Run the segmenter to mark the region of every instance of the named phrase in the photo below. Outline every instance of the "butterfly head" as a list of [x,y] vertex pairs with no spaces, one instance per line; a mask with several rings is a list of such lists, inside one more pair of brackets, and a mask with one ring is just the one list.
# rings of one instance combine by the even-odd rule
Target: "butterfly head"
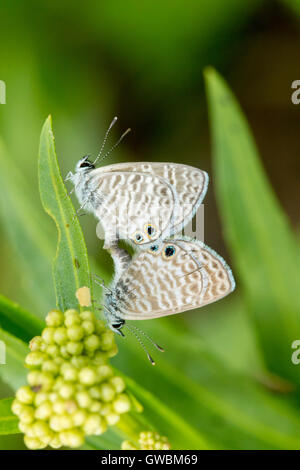
[[89,160],[89,155],[87,155],[80,159],[76,165],[75,170],[76,173],[85,173],[91,170],[95,169],[95,165]]
[[121,330],[125,323],[123,319],[119,317],[118,312],[118,304],[116,296],[114,290],[109,290],[105,293],[104,300],[104,312],[108,326],[112,331],[122,336],[125,336]]

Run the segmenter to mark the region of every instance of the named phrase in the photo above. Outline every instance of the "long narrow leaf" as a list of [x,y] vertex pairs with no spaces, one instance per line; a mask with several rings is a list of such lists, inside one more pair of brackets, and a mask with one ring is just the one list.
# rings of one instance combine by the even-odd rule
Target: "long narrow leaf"
[[25,384],[26,380],[27,370],[24,366],[24,361],[26,355],[29,351],[28,345],[14,336],[5,331],[0,328],[0,341],[4,344],[5,354],[5,364],[0,364],[0,376],[3,381],[10,386],[13,390],[17,390],[21,386]]
[[54,281],[58,306],[63,310],[71,308],[77,307],[77,301],[75,295],[76,290],[80,287],[85,286],[91,287],[89,266],[87,253],[80,225],[76,216],[73,206],[65,188],[58,165],[55,149],[54,139],[52,128],[51,117],[49,116],[45,123],[41,133],[39,157],[39,182],[41,199],[45,210],[54,220],[56,224],[58,232],[58,243],[56,256],[53,265],[53,269]]
[[18,428],[18,418],[13,414],[11,410],[11,406],[13,399],[14,398],[6,398],[8,399],[4,399],[0,400],[0,435],[15,434],[19,433],[20,432]]
[[43,326],[43,322],[29,312],[24,309],[17,304],[11,301],[4,296],[0,295],[0,327],[10,333],[16,336],[24,341],[28,341],[34,336],[39,334]]
[[241,284],[244,288],[252,316],[255,322],[256,329],[265,361],[271,371],[300,385],[300,373],[291,361],[291,345],[294,340],[300,338],[299,250],[286,218],[272,190],[262,167],[251,133],[238,104],[222,78],[210,68],[205,74],[207,86],[214,151],[214,176],[220,213],[223,221],[224,233],[230,248],[238,276],[237,285]]
[[30,187],[19,172],[2,141],[0,139],[0,182],[2,194],[6,196],[0,198],[0,215],[2,224],[8,239],[13,249],[15,254],[13,262],[17,264],[20,271],[22,283],[27,291],[34,297],[34,305],[37,315],[43,318],[53,303],[54,298],[53,291],[50,287],[51,277],[51,262],[54,246],[48,234],[47,217],[46,224],[43,212],[41,207],[39,212],[28,196]]

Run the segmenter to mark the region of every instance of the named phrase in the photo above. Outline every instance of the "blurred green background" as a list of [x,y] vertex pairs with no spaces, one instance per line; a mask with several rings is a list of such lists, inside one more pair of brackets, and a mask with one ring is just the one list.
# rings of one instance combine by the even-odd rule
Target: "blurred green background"
[[[73,168],[81,155],[98,153],[106,127],[116,114],[119,120],[112,133],[111,142],[115,141],[124,129],[131,126],[132,132],[110,157],[106,164],[122,161],[172,161],[194,165],[212,174],[211,145],[203,76],[204,66],[213,65],[226,78],[237,97],[251,125],[267,175],[296,232],[299,226],[299,197],[300,108],[291,103],[291,82],[300,78],[298,51],[300,42],[299,3],[295,1],[232,0],[140,1],[105,1],[87,0],[83,3],[53,0],[20,2],[16,0],[3,0],[0,7],[0,79],[6,82],[6,105],[0,105],[0,134],[10,159],[11,176],[17,188],[23,188],[34,209],[33,216],[42,228],[46,240],[53,240],[53,245],[45,243],[44,250],[50,253],[49,264],[40,267],[42,279],[51,283],[51,257],[55,252],[56,228],[43,211],[38,194],[37,165],[38,142],[42,125],[49,112],[53,117],[57,151],[63,175]],[[199,312],[191,312],[177,317],[149,322],[145,329],[155,330],[155,339],[160,343],[165,341],[160,335],[171,321],[174,331],[193,331],[200,343],[233,370],[251,376],[268,385],[269,379],[261,376],[263,368],[253,324],[247,313],[237,275],[238,289],[230,297]],[[1,293],[41,316],[54,305],[54,291],[45,297],[33,280],[27,277],[28,261],[16,247],[21,245],[14,239],[14,219],[0,218],[1,258],[0,275]],[[232,264],[231,255],[224,242],[220,220],[221,208],[216,205],[212,176],[205,204],[205,241]],[[87,215],[81,220],[90,255],[108,278],[112,271],[112,263],[95,234],[96,221]],[[22,448],[21,437],[8,436],[0,439],[1,448]],[[9,201],[5,189],[1,193],[2,211],[9,213]],[[131,365],[120,357],[118,366],[130,376]],[[6,384],[0,387],[0,397],[12,395]],[[33,264],[40,264],[38,252],[32,259]],[[136,350],[135,354],[144,359],[142,351]]]

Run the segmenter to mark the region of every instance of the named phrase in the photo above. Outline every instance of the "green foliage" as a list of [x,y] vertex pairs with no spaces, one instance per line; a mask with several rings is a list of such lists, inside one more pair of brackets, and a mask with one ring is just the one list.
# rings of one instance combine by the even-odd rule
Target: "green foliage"
[[15,434],[19,432],[18,427],[18,420],[11,410],[12,399],[10,398],[6,399],[0,400],[0,435]]
[[0,197],[0,212],[2,225],[13,249],[14,257],[10,259],[10,263],[14,263],[18,265],[18,269],[22,274],[24,284],[26,291],[30,294],[34,292],[35,301],[34,305],[37,310],[37,314],[41,315],[40,311],[44,308],[49,308],[53,303],[54,297],[48,286],[50,277],[50,270],[53,244],[47,228],[47,219],[44,221],[42,209],[39,212],[32,198],[30,198],[30,187],[25,181],[19,170],[14,163],[2,141],[0,139],[0,181],[1,189],[5,197]]
[[39,334],[43,326],[43,322],[35,316],[7,298],[0,294],[0,327],[11,333],[17,337],[25,341],[29,341],[33,336]]
[[[120,421],[118,425],[103,436],[88,438],[84,449],[120,448],[122,439],[135,440],[142,429],[155,429],[168,437],[173,449],[233,448],[238,449],[300,449],[300,416],[297,407],[285,396],[275,396],[248,376],[234,368],[210,351],[195,333],[174,326],[174,320],[162,319],[147,323],[155,336],[167,344],[167,352],[159,356],[156,367],[150,367],[142,353],[129,338],[119,340],[120,352],[114,360],[114,366],[127,373],[124,377],[133,395],[144,408],[142,415],[134,410]],[[268,351],[275,348],[283,350],[288,337],[265,333],[270,326],[271,307],[276,307],[276,318],[282,321],[283,305],[288,305],[286,321],[294,325],[297,317],[294,312],[296,297],[285,282],[281,287],[279,273],[273,273],[272,255],[279,245],[279,238],[284,241],[284,248],[291,250],[296,261],[297,247],[264,177],[243,119],[231,95],[215,72],[209,70],[207,74],[216,156],[216,179],[225,230],[239,276],[244,285],[250,308],[262,317],[256,323],[260,339],[264,333],[262,346],[263,356],[271,367]],[[55,153],[51,122],[48,118],[43,128],[40,149],[39,170],[41,195],[45,209],[55,221],[58,231],[58,249],[53,268],[58,304],[62,309],[77,305],[73,292],[82,285],[90,286],[89,266],[84,239],[74,209],[63,184]],[[0,298],[0,318],[3,328],[0,332],[0,339],[6,343],[7,364],[0,367],[0,376],[15,390],[25,383],[26,371],[23,365],[28,349],[26,341],[40,330],[42,323],[31,314],[4,298]],[[11,214],[18,234],[14,234],[13,243],[22,238],[22,233],[34,218],[34,212],[28,204],[25,224],[20,222],[25,218],[15,203],[11,207]],[[0,420],[0,434],[17,432],[15,421],[11,421],[7,400],[2,406],[3,425]],[[260,193],[260,203],[266,211],[264,218],[259,212],[257,230],[255,226],[254,202],[258,203],[256,191]],[[278,255],[282,270],[295,269],[290,255]],[[36,252],[42,253],[42,225],[35,225]],[[296,374],[290,376],[285,363],[281,358],[281,369],[270,368],[297,383]],[[49,283],[43,287],[48,303],[52,297]],[[279,232],[271,243],[269,223]],[[256,289],[264,274],[267,279],[263,289],[258,288],[256,302]],[[30,261],[30,249],[24,251],[25,264]],[[16,187],[7,185],[8,198]],[[251,258],[259,251],[260,257],[256,264]],[[266,239],[269,245],[266,254],[262,248]],[[36,277],[36,271],[28,269],[28,276]],[[277,289],[270,289],[272,282],[276,283]],[[33,299],[39,284],[31,292]],[[241,301],[235,307],[241,309]]]
[[53,266],[53,270],[54,282],[57,300],[57,306],[63,311],[69,308],[76,308],[78,303],[74,293],[78,288],[84,286],[91,287],[89,266],[86,247],[80,225],[73,207],[68,195],[62,179],[58,165],[55,151],[54,138],[51,125],[51,117],[49,116],[44,125],[41,136],[39,158],[39,182],[41,198],[45,210],[54,220],[56,224],[58,232],[58,238],[57,251]]
[[300,336],[300,299],[298,291],[300,271],[299,266],[299,247],[294,236],[265,175],[250,131],[236,100],[222,79],[213,69],[207,69],[206,74],[214,152],[214,171],[218,202],[225,236],[230,247],[236,269],[239,275],[238,280],[243,286],[250,311],[254,320],[260,344],[266,364],[271,371],[300,385],[300,374],[291,361],[291,343]]

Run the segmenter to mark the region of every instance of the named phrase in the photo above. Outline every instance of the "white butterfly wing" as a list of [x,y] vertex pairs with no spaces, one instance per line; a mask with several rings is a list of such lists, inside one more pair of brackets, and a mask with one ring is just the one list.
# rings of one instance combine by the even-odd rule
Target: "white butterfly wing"
[[[160,237],[163,237],[170,227],[177,198],[176,192],[172,186],[164,179],[156,175],[137,172],[118,171],[110,172],[99,172],[96,170],[91,173],[89,183],[93,197],[98,197],[95,200],[94,212],[97,218],[100,220],[105,232],[110,234],[111,239],[123,238],[133,240],[138,233],[142,238],[138,244],[142,246],[147,243],[151,243]],[[150,224],[156,231],[150,236],[147,232],[147,226]]]
[[[149,319],[174,314],[204,306],[220,299],[234,290],[235,282],[231,271],[221,256],[201,242],[185,239],[165,241],[156,253],[148,251],[137,255],[114,287],[119,300],[119,316],[125,320],[138,320]],[[174,255],[170,256],[170,248],[175,250]]]
[[191,166],[182,164],[154,162],[131,162],[127,163],[115,164],[99,168],[93,172],[100,174],[107,172],[136,172],[154,175],[165,179],[174,189],[178,197],[178,204],[173,215],[173,228],[171,234],[176,233],[191,220],[199,206],[202,202],[206,194],[208,185],[209,178],[206,172]]

